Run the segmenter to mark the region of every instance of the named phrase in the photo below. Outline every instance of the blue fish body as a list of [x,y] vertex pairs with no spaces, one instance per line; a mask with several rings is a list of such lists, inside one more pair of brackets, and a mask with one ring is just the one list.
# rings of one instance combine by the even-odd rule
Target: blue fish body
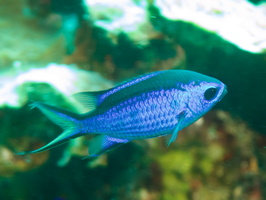
[[196,121],[212,108],[216,103],[220,101],[227,92],[226,87],[222,82],[214,78],[198,73],[186,70],[170,70],[155,72],[132,79],[108,90],[96,92],[86,92],[77,94],[76,97],[80,102],[87,106],[93,106],[96,108],[88,113],[80,115],[38,102],[33,103],[33,106],[37,107],[55,123],[63,128],[64,132],[55,139],[46,145],[36,150],[28,152],[21,152],[20,154],[41,152],[63,143],[71,139],[82,135],[91,134],[96,134],[89,147],[89,156],[97,156],[113,148],[121,145],[133,140],[151,138],[168,135],[171,135],[168,145],[176,140],[179,131]]

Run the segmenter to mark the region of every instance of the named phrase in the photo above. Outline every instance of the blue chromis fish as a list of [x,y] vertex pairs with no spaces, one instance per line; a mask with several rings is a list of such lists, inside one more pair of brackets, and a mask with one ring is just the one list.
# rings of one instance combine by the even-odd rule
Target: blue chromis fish
[[89,157],[95,157],[113,148],[129,142],[133,140],[153,138],[163,136],[170,135],[168,145],[176,140],[179,131],[193,123],[201,117],[223,98],[227,92],[226,85],[216,79],[196,72],[185,70],[165,70],[151,73],[134,78],[108,90],[92,92],[83,92],[75,95],[76,99],[80,101],[83,105],[90,106],[94,105],[94,109],[88,113],[82,114],[77,114],[55,107],[38,102],[34,102],[33,106],[38,108],[42,112],[52,121],[64,130],[62,134],[46,145],[38,149],[31,151],[17,153],[21,155],[28,153],[35,153],[44,151],[77,137],[90,134],[95,134],[89,145]]

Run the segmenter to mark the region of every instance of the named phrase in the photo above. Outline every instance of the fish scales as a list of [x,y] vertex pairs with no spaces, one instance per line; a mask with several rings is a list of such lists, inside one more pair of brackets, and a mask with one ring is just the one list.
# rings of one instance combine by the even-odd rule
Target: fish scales
[[[165,135],[169,131],[173,130],[175,126],[178,122],[176,117],[180,112],[177,105],[170,105],[173,99],[177,101],[180,94],[178,94],[178,90],[161,90],[159,91],[154,91],[146,93],[136,97],[136,101],[132,101],[132,99],[129,99],[117,105],[112,109],[100,115],[90,118],[83,123],[89,124],[85,127],[90,127],[91,129],[87,129],[83,132],[103,133],[114,137],[120,138],[137,139],[141,138],[141,139],[159,136],[163,130]],[[162,104],[162,99],[167,94],[168,101]],[[114,118],[114,110],[116,113],[117,118]],[[155,123],[158,119],[159,123]],[[100,119],[105,119],[104,121]]]

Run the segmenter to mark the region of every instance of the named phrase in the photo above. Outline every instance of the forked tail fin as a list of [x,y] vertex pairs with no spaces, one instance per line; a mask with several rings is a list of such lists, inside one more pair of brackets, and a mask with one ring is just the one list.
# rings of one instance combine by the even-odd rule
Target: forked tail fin
[[37,102],[32,103],[32,108],[37,107],[43,113],[52,121],[59,126],[65,131],[49,143],[46,145],[38,149],[32,151],[22,152],[17,153],[17,155],[23,155],[29,153],[36,153],[41,152],[62,144],[66,142],[71,139],[75,138],[82,135],[79,131],[80,131],[79,124],[80,126],[80,121],[77,119],[79,118],[77,114],[52,106],[47,105],[43,103]]

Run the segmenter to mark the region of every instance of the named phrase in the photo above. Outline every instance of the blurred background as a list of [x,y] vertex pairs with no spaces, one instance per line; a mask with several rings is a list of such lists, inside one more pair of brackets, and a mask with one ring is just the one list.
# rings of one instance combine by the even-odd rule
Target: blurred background
[[[266,200],[266,52],[266,1],[262,0],[188,0],[12,0],[6,1],[0,0],[0,200],[192,200]],[[166,147],[164,138],[158,138],[133,142],[92,160],[81,159],[87,155],[89,136],[77,138],[72,142],[42,153],[22,156],[14,155],[16,151],[33,150],[47,143],[63,131],[37,110],[29,107],[30,102],[39,101],[77,112],[83,112],[84,108],[70,97],[73,93],[106,89],[134,76],[154,71],[168,69],[189,69],[217,78],[228,86],[228,94],[215,108],[194,124],[181,131],[176,142]]]

